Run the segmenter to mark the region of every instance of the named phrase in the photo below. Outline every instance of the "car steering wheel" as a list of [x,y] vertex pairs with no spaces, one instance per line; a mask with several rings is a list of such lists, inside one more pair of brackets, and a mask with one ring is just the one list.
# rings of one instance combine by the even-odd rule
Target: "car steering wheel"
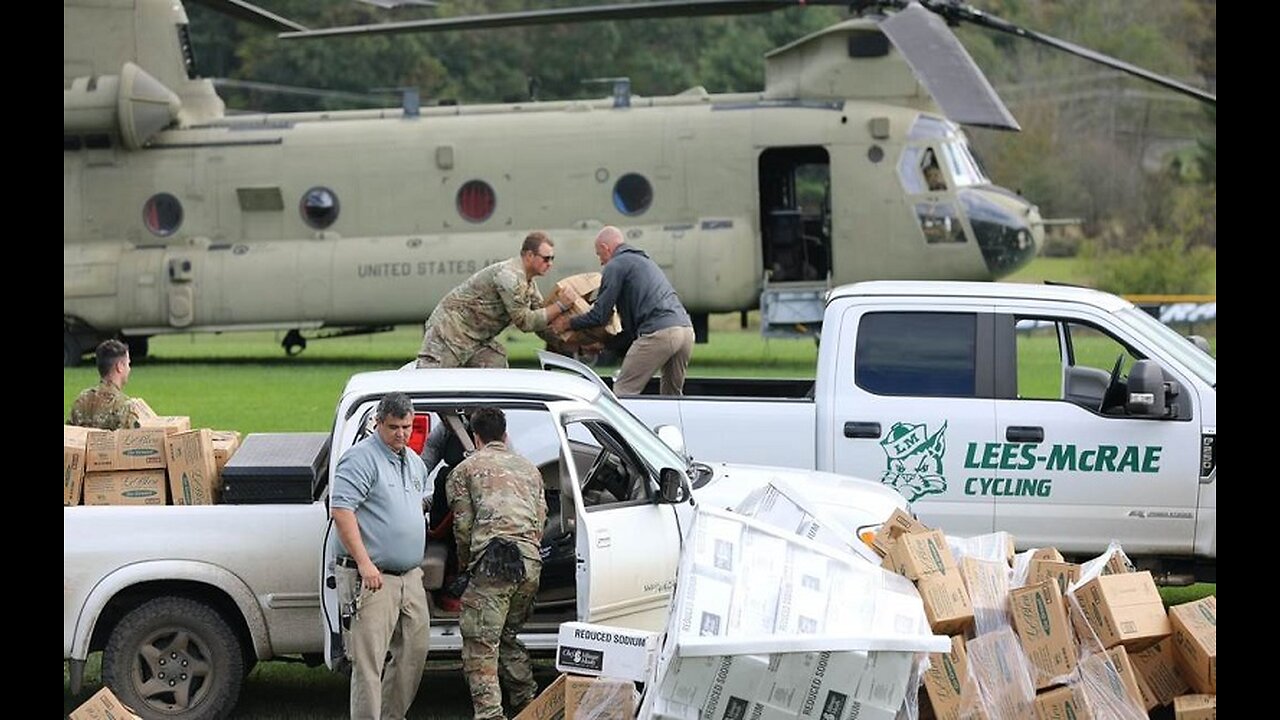
[[1119,404],[1120,397],[1120,373],[1123,363],[1124,357],[1124,353],[1120,353],[1117,358],[1110,373],[1108,383],[1104,390],[1103,396],[1100,402],[1099,412],[1105,412],[1107,407]]

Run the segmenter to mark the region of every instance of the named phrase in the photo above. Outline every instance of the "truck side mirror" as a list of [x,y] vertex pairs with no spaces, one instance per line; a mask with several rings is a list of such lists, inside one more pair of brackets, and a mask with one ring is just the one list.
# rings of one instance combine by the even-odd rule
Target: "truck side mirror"
[[1209,343],[1203,336],[1197,335],[1188,335],[1187,338],[1190,342],[1207,354],[1211,354],[1211,349]]
[[687,483],[687,477],[684,472],[678,469],[669,467],[661,469],[660,478],[660,493],[662,501],[672,504],[679,504],[685,502],[690,495]]
[[1143,359],[1136,361],[1130,371],[1127,383],[1127,392],[1126,411],[1130,416],[1152,418],[1164,417],[1166,413],[1166,386],[1161,368],[1152,360]]

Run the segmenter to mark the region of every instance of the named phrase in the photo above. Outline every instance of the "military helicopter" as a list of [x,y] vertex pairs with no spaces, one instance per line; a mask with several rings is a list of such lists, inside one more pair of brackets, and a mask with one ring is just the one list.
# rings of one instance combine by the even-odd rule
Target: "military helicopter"
[[[136,0],[124,3],[64,0],[64,366],[76,364],[103,337],[122,337],[138,358],[146,355],[148,337],[168,333],[281,330],[285,352],[295,354],[311,339],[376,331],[422,321],[445,292],[488,263],[511,256],[528,230],[547,230],[556,241],[557,264],[544,283],[598,268],[591,239],[604,224],[618,225],[667,272],[705,340],[708,314],[761,308],[765,334],[816,333],[826,288],[869,278],[996,279],[1033,258],[1045,230],[1037,207],[988,178],[970,150],[962,125],[1015,130],[1019,125],[945,23],[969,22],[1057,47],[1215,105],[1216,96],[1107,56],[1000,21],[951,0],[858,6],[854,16],[766,54],[763,92],[712,94],[697,86],[673,96],[641,97],[620,77],[611,96],[595,99],[423,107],[412,92],[394,109],[230,115],[210,80],[196,73],[184,6],[177,0]],[[204,4],[279,31],[282,43],[357,34],[417,32],[602,20],[772,11],[797,4],[778,0],[670,0],[312,29],[241,0],[203,0]]]

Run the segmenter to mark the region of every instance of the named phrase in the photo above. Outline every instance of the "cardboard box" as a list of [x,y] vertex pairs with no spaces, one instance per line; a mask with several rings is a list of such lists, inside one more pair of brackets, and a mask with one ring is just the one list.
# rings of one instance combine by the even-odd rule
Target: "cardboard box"
[[80,504],[81,500],[83,479],[85,473],[87,440],[89,429],[84,427],[64,425],[64,506],[70,506]]
[[85,702],[70,713],[69,720],[142,720],[139,716],[133,713],[130,708],[122,704],[109,688],[103,687]]
[[916,583],[931,629],[935,634],[950,635],[962,633],[973,624],[974,616],[973,607],[963,580],[957,571],[945,575],[931,574],[923,577]]
[[569,674],[565,677],[564,694],[565,720],[574,720],[578,718],[591,718],[591,720],[632,720],[635,716],[635,686],[633,681],[609,677],[583,677]]
[[1174,714],[1175,720],[1216,720],[1216,694],[1188,694],[1174,698]]
[[1098,717],[1127,716],[1126,708],[1134,714],[1145,715],[1136,674],[1128,658],[1127,651],[1123,646],[1117,646],[1102,653],[1096,653],[1085,656],[1080,662],[1081,689],[1084,693],[1094,715]]
[[1031,554],[1030,559],[1033,562],[1037,560],[1044,560],[1056,562],[1064,562],[1064,558],[1056,548],[1052,547],[1034,549]]
[[974,611],[975,632],[980,635],[1008,625],[1008,616],[1009,568],[1001,562],[982,560],[964,555],[960,562],[960,573],[965,582]]
[[661,634],[657,633],[581,622],[565,622],[560,625],[556,657],[556,670],[591,676],[603,676],[643,682],[647,680],[656,660]]
[[167,505],[166,470],[128,470],[126,471],[94,472],[86,474],[84,482],[84,505]]
[[157,413],[153,410],[145,400],[141,398],[131,398],[128,403],[139,421],[154,419],[158,417]]
[[137,429],[122,429],[111,431],[92,429],[88,431],[86,468],[88,472],[103,471],[154,469],[164,469],[166,465],[165,442],[166,432],[160,428],[141,428]]
[[1035,716],[1034,706],[1035,690],[1031,677],[1032,669],[1022,652],[1016,635],[1010,627],[1003,628],[980,634],[966,643],[966,654],[968,665],[981,689],[983,701],[990,706],[991,715],[996,718],[1030,718]]
[[[922,682],[935,716],[940,720],[958,720],[961,716],[962,700],[968,675],[967,660],[963,636],[953,636],[952,641],[952,650],[948,653],[933,653],[929,654],[930,666],[922,678]],[[971,692],[976,691],[976,683],[970,683]]]
[[958,568],[942,530],[931,530],[926,532],[901,534],[889,548],[882,565],[887,568],[912,580],[917,580],[925,575],[936,573],[941,574],[956,573]]
[[[1189,693],[1190,686],[1178,670],[1173,636],[1161,641],[1149,648],[1129,655],[1139,677],[1140,688],[1144,693],[1144,704],[1150,709],[1152,700],[1158,706],[1168,705],[1175,697]],[[1148,692],[1151,697],[1145,697]]]
[[[602,277],[600,272],[589,272],[570,276],[558,281],[550,294],[546,297],[544,306],[555,304],[566,287],[572,287],[579,295],[566,314],[570,319],[588,312],[598,293]],[[602,342],[622,332],[620,317],[616,308],[608,322],[603,326],[582,329],[578,331],[568,330],[557,336],[560,341],[568,345],[577,346]]]
[[1010,591],[1010,610],[1014,627],[1022,647],[1034,670],[1033,682],[1038,690],[1055,684],[1075,670],[1077,653],[1061,591],[1054,580],[1047,580]]
[[170,435],[166,441],[169,471],[169,479],[172,501],[174,505],[199,505],[216,504],[222,490],[217,481],[217,470],[213,450],[211,432],[208,428]]
[[514,720],[557,720],[564,717],[565,703],[565,691],[566,675],[561,674],[517,715]]
[[1172,630],[1163,604],[1149,571],[1102,575],[1077,588],[1076,595],[1089,625],[1105,649],[1121,644],[1134,651],[1145,649],[1171,634]]
[[930,529],[907,512],[899,508],[895,508],[892,514],[880,527],[875,534],[872,546],[879,556],[884,557],[887,553],[889,548],[900,535],[907,533],[926,532]]
[[1108,559],[1101,572],[1102,575],[1134,573],[1136,568],[1129,564],[1122,552],[1117,551],[1113,551]]
[[1199,600],[1171,607],[1168,612],[1173,634],[1173,639],[1178,665],[1186,679],[1200,694],[1216,694],[1216,596],[1209,596]]
[[167,435],[171,435],[181,432],[185,432],[191,429],[190,416],[157,416],[150,418],[139,418],[139,428],[159,428],[164,430]]
[[222,469],[240,446],[242,438],[241,433],[237,431],[211,430],[211,439],[217,471],[220,475]]
[[1093,716],[1083,695],[1079,689],[1079,685],[1055,687],[1037,694],[1034,704],[1037,720],[1092,720]]
[[1066,593],[1069,587],[1079,579],[1081,568],[1079,564],[1043,559],[1032,559],[1029,565],[1027,585],[1034,584],[1050,578],[1057,582],[1062,593]]

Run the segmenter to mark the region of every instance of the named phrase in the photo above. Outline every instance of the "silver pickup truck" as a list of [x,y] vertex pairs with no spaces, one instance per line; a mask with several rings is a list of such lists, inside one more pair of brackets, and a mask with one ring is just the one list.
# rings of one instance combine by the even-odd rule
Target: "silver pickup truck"
[[[559,623],[578,620],[654,630],[662,630],[675,579],[683,528],[688,529],[694,502],[732,507],[754,488],[777,478],[803,488],[845,527],[862,534],[908,503],[898,493],[874,483],[814,471],[687,461],[675,428],[649,429],[596,383],[563,374],[534,370],[404,370],[359,374],[350,379],[337,405],[326,465],[310,503],[288,504],[177,506],[76,506],[64,508],[64,660],[69,663],[72,691],[78,694],[89,653],[101,650],[103,682],[145,718],[189,720],[225,717],[235,706],[244,677],[257,661],[291,657],[335,666],[342,654],[330,557],[323,551],[329,531],[327,480],[342,452],[369,431],[372,412],[381,396],[398,390],[412,397],[417,411],[436,421],[441,414],[486,404],[505,408],[513,447],[540,465],[550,511],[543,541],[546,560],[534,616],[522,637],[532,650],[554,650]],[[431,654],[457,652],[461,645],[455,616],[435,613],[431,624]],[[428,546],[428,564],[440,555]]]

